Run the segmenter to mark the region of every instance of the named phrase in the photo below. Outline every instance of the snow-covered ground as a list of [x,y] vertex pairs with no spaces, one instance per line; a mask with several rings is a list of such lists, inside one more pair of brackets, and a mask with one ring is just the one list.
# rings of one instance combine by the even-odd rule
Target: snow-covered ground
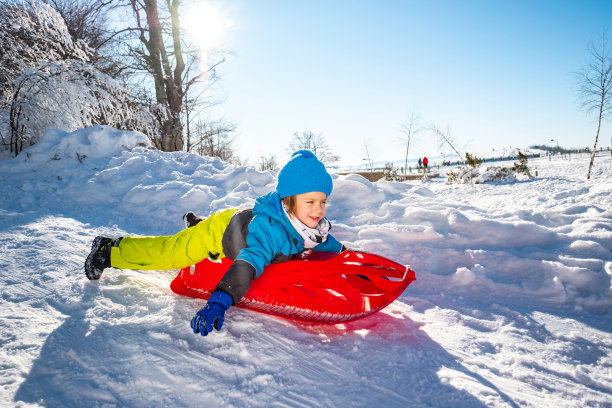
[[181,152],[165,153],[152,149],[140,135],[97,126],[69,134],[56,131],[14,159],[0,161],[0,406],[86,407],[93,406],[147,407],[240,406],[265,407],[481,407],[612,407],[612,160],[609,153],[597,157],[590,182],[585,180],[589,156],[530,160],[531,172],[537,166],[538,178],[506,184],[465,185],[447,184],[443,178],[426,181],[370,183],[356,175],[337,177],[328,212],[336,238],[411,266],[418,278],[397,301],[378,314],[342,325],[315,325],[285,320],[237,308],[229,309],[223,329],[204,338],[193,334],[188,322],[204,302],[172,294],[168,286],[177,271],[106,270],[100,282],[88,282],[82,268],[94,235],[169,235],[182,228],[182,214],[190,209],[202,214],[228,207],[244,207],[275,187],[275,175]]

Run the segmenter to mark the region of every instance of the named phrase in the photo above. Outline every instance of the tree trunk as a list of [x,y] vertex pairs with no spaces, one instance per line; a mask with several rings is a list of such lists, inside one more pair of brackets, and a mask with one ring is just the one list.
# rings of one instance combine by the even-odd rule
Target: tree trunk
[[595,141],[591,157],[588,171],[587,176],[587,180],[589,180],[594,162],[598,140],[602,120],[604,103],[605,101],[604,97],[604,93],[602,92],[601,102],[600,107],[598,120],[598,124]]
[[167,5],[171,15],[173,46],[175,62],[175,66],[174,71],[171,71],[171,66],[166,53],[162,53],[162,60],[164,64],[167,80],[166,88],[168,97],[168,104],[172,114],[172,140],[169,140],[169,151],[174,151],[183,150],[184,146],[183,131],[183,127],[180,119],[183,106],[183,72],[185,68],[182,53],[180,33],[180,21],[178,8],[181,0],[167,0]]
[[[587,180],[589,180],[594,162],[602,121],[611,112],[610,99],[610,89],[612,85],[612,48],[606,47],[606,32],[604,31],[602,35],[601,44],[601,50],[594,46],[591,47],[591,57],[593,62],[588,65],[583,74],[582,94],[585,100],[583,106],[590,110],[598,109],[599,113],[598,118],[598,123],[595,140],[587,174]],[[591,98],[596,94],[598,98]]]
[[175,97],[178,98],[179,103],[182,104],[183,92],[183,77],[182,77],[185,67],[182,50],[181,42],[180,25],[179,12],[178,8],[181,0],[167,0],[168,8],[171,14],[172,30],[173,45],[176,64],[174,71],[174,85]]
[[[167,0],[168,7],[171,14],[174,54],[176,65],[173,71],[163,40],[162,28],[159,16],[157,0],[143,0],[149,35],[148,41],[143,30],[140,38],[149,53],[148,63],[154,78],[157,102],[167,107],[170,113],[166,121],[162,124],[163,130],[161,141],[161,151],[172,151],[183,150],[183,128],[180,117],[183,103],[183,78],[184,65],[180,40],[180,23],[178,13],[178,6],[181,1],[175,0],[171,3]],[[133,2],[135,11],[138,17],[137,7]]]
[[164,123],[163,126],[163,131],[161,143],[161,150],[169,152],[172,151],[178,151],[183,150],[183,135],[182,137],[183,127],[180,118],[180,114],[176,114],[172,113]]
[[[164,75],[160,55],[163,44],[156,0],[145,0],[144,5],[144,9],[146,16],[149,35],[149,40],[145,35],[146,30],[141,29],[140,41],[145,45],[149,54],[146,60],[154,80],[157,102],[167,107],[167,102],[164,84]],[[136,14],[138,21],[140,27],[140,21],[139,12],[137,8],[137,4],[133,1],[133,8]]]
[[411,138],[408,138],[407,143],[406,154],[405,158],[404,175],[408,174],[407,173],[408,165],[407,167],[409,153],[410,139]]

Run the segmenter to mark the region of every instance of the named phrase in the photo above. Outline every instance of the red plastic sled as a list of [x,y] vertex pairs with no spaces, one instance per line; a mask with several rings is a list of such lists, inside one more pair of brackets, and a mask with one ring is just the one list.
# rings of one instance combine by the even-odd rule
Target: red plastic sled
[[[377,312],[395,300],[415,278],[414,272],[405,266],[377,255],[360,252],[346,251],[339,254],[307,251],[299,258],[287,262],[272,264],[266,267],[261,275],[254,280],[246,294],[237,306],[279,316],[322,323],[337,323],[358,319]],[[208,299],[212,291],[232,263],[228,258],[215,262],[207,259],[193,266],[181,270],[170,286],[172,291],[180,295]]]

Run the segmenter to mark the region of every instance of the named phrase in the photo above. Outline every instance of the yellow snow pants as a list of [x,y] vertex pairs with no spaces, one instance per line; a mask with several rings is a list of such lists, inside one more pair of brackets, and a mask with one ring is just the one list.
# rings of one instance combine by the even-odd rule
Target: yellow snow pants
[[174,235],[170,236],[142,237],[123,237],[118,246],[111,248],[111,267],[123,269],[158,270],[180,269],[197,263],[213,254],[219,254],[219,258],[224,257],[222,246],[222,240],[223,234],[232,216],[238,209],[229,209],[213,213],[210,217],[192,227],[185,229]]

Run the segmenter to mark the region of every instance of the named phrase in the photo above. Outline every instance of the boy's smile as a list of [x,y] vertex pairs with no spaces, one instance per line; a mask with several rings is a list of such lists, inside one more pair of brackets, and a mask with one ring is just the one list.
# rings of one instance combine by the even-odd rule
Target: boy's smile
[[326,207],[326,202],[327,194],[320,192],[310,192],[296,195],[296,204],[295,215],[302,223],[311,228],[316,228],[320,220],[325,217]]

